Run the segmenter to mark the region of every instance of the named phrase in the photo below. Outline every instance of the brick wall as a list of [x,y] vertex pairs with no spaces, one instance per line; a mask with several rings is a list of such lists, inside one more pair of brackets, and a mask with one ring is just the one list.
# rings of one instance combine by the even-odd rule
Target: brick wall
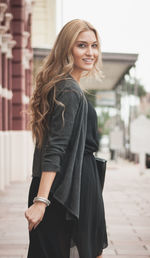
[[7,0],[0,3],[0,20],[1,24],[0,31],[0,61],[1,65],[0,72],[0,83],[1,87],[0,94],[0,130],[25,130],[27,127],[27,119],[25,113],[21,111],[26,109],[29,99],[31,91],[31,84],[32,80],[31,76],[32,72],[32,60],[31,37],[31,25],[32,9],[32,5],[28,3],[24,0],[13,0],[7,1]]
[[24,180],[29,172],[31,166],[29,164],[31,154],[29,148],[32,149],[32,143],[29,130],[27,132],[27,116],[25,112],[27,108],[32,88],[32,59],[33,57],[31,45],[31,32],[32,10],[32,1],[20,0],[1,0],[0,3],[0,190],[3,190],[5,186],[9,184],[10,181],[15,180]]

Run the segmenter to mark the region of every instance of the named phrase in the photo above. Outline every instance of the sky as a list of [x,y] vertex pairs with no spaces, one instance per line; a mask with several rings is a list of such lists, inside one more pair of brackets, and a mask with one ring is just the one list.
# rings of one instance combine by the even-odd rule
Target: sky
[[135,53],[139,54],[138,60],[136,64],[136,77],[140,79],[146,90],[150,92],[150,26],[150,0],[84,0],[63,0],[63,17],[62,19],[63,25],[70,20],[77,18],[84,19],[88,21],[94,25],[98,31],[100,36],[101,42],[101,46],[102,52],[129,53]]

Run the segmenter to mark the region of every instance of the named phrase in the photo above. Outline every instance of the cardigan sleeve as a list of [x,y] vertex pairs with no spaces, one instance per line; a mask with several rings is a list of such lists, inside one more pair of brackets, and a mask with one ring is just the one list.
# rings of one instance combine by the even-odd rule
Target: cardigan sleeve
[[[55,104],[51,119],[50,120],[50,129],[44,145],[42,156],[42,168],[41,166],[42,171],[49,171],[60,172],[61,163],[61,159],[65,153],[72,134],[73,126],[80,102],[80,98],[81,98],[80,92],[75,91],[71,89],[66,89],[59,93],[57,99],[57,100],[61,102],[65,105],[65,108],[57,104]],[[64,124],[63,126],[62,112],[64,109]]]

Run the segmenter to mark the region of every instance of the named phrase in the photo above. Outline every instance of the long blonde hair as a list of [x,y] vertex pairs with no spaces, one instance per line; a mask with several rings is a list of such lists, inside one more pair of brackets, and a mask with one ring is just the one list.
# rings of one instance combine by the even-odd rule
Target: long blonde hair
[[[99,56],[93,67],[92,73],[98,73],[101,69],[102,64],[101,59],[100,42],[98,34],[96,30],[89,22],[80,19],[76,19],[67,23],[62,29],[58,35],[53,47],[48,56],[44,60],[39,72],[36,77],[36,85],[30,100],[29,106],[30,114],[30,124],[32,132],[33,139],[37,144],[40,148],[42,145],[45,130],[48,126],[46,116],[48,112],[52,112],[52,110],[54,103],[64,106],[61,102],[57,101],[56,96],[56,83],[66,78],[68,74],[69,74],[73,71],[73,67],[74,61],[72,53],[72,49],[77,38],[79,34],[84,31],[92,30],[95,34],[96,38],[98,42]],[[51,92],[51,104],[49,101],[48,97]]]

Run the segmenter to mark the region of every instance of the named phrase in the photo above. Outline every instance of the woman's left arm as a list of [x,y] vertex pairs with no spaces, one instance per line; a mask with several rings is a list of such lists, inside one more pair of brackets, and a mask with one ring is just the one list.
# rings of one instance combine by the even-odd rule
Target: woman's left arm
[[[34,228],[35,229],[42,220],[45,212],[46,204],[42,202],[36,202],[30,206],[26,211],[25,214],[26,219],[27,217],[29,227],[29,231],[30,231]],[[50,172],[42,172],[42,174],[38,191],[37,197],[41,197],[41,196],[47,199],[49,194],[50,189],[56,175],[56,172],[48,171]]]
[[[56,173],[60,173],[61,159],[64,154],[65,154],[71,135],[75,118],[79,106],[80,100],[80,94],[70,90],[62,93],[59,97],[58,100],[65,104],[64,121],[64,128],[62,125],[62,113],[63,109],[61,106],[57,105],[53,113],[51,123],[51,128],[49,138],[44,146],[42,157],[42,174],[41,178],[38,192],[37,196],[41,197],[48,198],[49,193],[53,182],[56,175]],[[40,202],[36,202],[31,205],[25,213],[25,217],[26,217],[29,223],[29,228],[30,232],[33,228],[36,228],[43,218],[45,212],[46,204]]]

